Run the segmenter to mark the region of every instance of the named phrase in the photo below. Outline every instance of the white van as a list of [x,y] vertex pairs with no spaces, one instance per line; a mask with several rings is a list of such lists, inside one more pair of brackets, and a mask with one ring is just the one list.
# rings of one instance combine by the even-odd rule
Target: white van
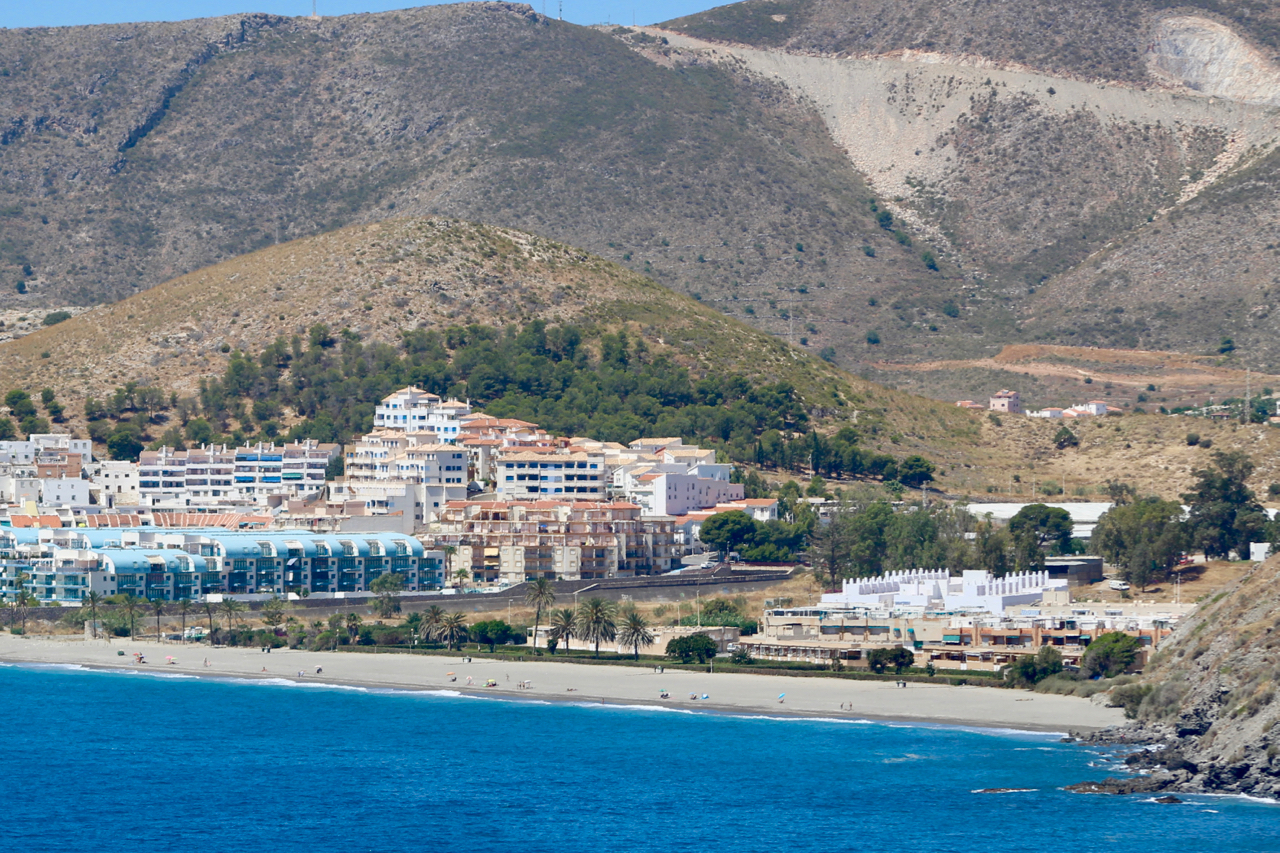
[[1126,591],[1131,589],[1130,584],[1122,580],[1110,580],[1109,587],[1110,589],[1116,591]]

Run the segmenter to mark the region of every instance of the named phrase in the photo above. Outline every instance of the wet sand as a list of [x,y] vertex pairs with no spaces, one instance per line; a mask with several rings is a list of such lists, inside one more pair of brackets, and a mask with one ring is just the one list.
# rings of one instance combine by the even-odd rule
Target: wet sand
[[[264,678],[327,683],[375,689],[453,691],[503,698],[648,705],[737,714],[847,718],[1052,732],[1086,732],[1123,723],[1123,712],[1084,699],[986,687],[908,683],[904,688],[888,682],[668,670],[660,674],[649,668],[476,658],[467,664],[461,656],[312,652],[277,649],[267,654],[256,648],[233,648],[123,640],[48,639],[0,634],[0,660],[17,663],[37,663],[140,670],[212,677]],[[133,652],[142,652],[147,663],[134,664]],[[484,686],[492,678],[497,686]]]

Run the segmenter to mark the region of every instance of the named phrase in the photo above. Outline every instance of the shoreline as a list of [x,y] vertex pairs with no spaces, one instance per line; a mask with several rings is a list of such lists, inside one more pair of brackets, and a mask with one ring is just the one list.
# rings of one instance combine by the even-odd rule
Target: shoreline
[[[1122,709],[1103,707],[1084,699],[978,686],[957,686],[910,683],[904,689],[887,682],[843,681],[739,673],[715,674],[675,670],[658,673],[646,668],[478,659],[466,664],[465,657],[348,655],[282,649],[266,654],[257,648],[217,647],[125,640],[51,639],[0,635],[0,660],[17,665],[69,665],[97,671],[135,672],[224,680],[232,678],[380,691],[444,693],[511,701],[533,701],[621,707],[625,706],[727,715],[915,725],[1052,734],[1087,733],[1123,723]],[[132,653],[141,651],[147,663],[134,664]],[[529,681],[527,690],[516,686]]]

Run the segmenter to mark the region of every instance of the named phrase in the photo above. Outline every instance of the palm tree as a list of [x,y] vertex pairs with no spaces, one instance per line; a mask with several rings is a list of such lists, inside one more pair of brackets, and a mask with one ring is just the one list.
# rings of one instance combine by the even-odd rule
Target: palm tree
[[343,615],[339,614],[332,614],[328,620],[328,625],[333,634],[333,649],[336,650],[339,642],[339,638],[345,622]]
[[347,613],[345,621],[347,631],[352,640],[356,639],[359,633],[360,626],[362,622],[362,618],[357,613]]
[[16,578],[17,582],[17,593],[14,606],[19,610],[21,618],[21,632],[25,637],[25,622],[30,602],[33,597],[25,587],[25,583],[30,579],[30,575],[24,571],[19,571]]
[[457,581],[460,588],[465,589],[466,581],[471,578],[471,572],[466,567],[460,566],[454,571],[454,577]]
[[465,614],[452,613],[443,617],[438,635],[447,642],[448,649],[452,649],[454,644],[458,643],[460,651],[460,640],[466,637],[468,632]]
[[223,600],[221,607],[223,611],[227,616],[229,630],[233,631],[235,626],[235,615],[242,612],[246,609],[245,605],[235,599],[228,597]]
[[203,604],[203,608],[206,612],[209,624],[209,641],[212,645],[216,632],[216,625],[214,619],[214,615],[217,605],[207,600]]
[[134,638],[136,616],[140,612],[142,599],[136,597],[131,594],[126,594],[121,604],[122,609],[129,621],[130,631],[130,639]]
[[93,637],[97,639],[97,608],[102,603],[103,597],[98,591],[90,591],[85,597],[85,602],[89,605],[91,612],[91,621]]
[[434,640],[438,639],[443,621],[447,614],[439,605],[432,605],[423,611],[420,623],[422,634],[425,639]]
[[595,643],[595,657],[599,657],[599,643],[615,640],[617,632],[615,619],[616,615],[616,605],[611,601],[596,597],[582,603],[576,615],[576,627],[578,636],[588,643]]
[[651,645],[655,640],[655,635],[649,628],[649,623],[637,610],[633,609],[626,614],[618,635],[619,642],[623,645],[632,645],[635,659],[638,660],[638,649],[640,645]]
[[186,636],[185,634],[187,617],[193,608],[193,602],[188,598],[184,597],[178,601],[179,612],[181,616],[182,632],[182,642],[185,642]]
[[537,654],[542,654],[537,649],[538,631],[541,616],[544,608],[549,608],[555,603],[555,597],[551,581],[544,577],[540,577],[528,584],[525,596],[525,601],[535,607],[535,629],[533,635],[533,641]]
[[30,607],[39,606],[39,601],[35,595],[27,590],[23,589],[18,592],[17,606],[20,608],[21,618],[21,627],[22,633],[25,637],[25,624],[28,613]]
[[551,613],[550,620],[549,640],[554,640],[558,644],[563,641],[566,652],[570,650],[570,639],[577,636],[576,614],[572,608],[562,608]]
[[165,602],[162,598],[157,598],[150,601],[150,604],[155,614],[156,619],[157,637],[157,642],[161,641],[160,619],[163,613]]

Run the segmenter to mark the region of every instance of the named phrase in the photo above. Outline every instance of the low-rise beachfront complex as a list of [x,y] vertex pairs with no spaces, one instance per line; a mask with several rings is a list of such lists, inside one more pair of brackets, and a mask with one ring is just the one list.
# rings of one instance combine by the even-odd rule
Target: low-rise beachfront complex
[[973,608],[950,611],[908,606],[843,608],[826,604],[814,607],[765,609],[758,634],[740,639],[741,645],[754,657],[767,660],[821,662],[839,661],[865,668],[870,650],[900,647],[913,651],[918,667],[930,663],[939,669],[998,671],[1020,656],[1036,655],[1046,644],[1059,650],[1066,666],[1078,666],[1089,643],[1104,633],[1118,632],[1137,637],[1143,646],[1136,665],[1140,667],[1194,605],[1113,605],[1069,603],[1064,594],[1063,603],[996,611]]
[[125,594],[152,600],[200,599],[210,595],[320,595],[366,591],[378,577],[394,572],[402,577],[406,591],[435,588],[442,584],[445,561],[443,551],[427,551],[415,537],[385,533],[323,535],[300,530],[238,532],[219,528],[169,529],[143,528],[109,529],[68,529],[30,528],[0,530],[0,598],[14,601],[22,588],[44,604],[81,606],[91,591],[106,596]]

